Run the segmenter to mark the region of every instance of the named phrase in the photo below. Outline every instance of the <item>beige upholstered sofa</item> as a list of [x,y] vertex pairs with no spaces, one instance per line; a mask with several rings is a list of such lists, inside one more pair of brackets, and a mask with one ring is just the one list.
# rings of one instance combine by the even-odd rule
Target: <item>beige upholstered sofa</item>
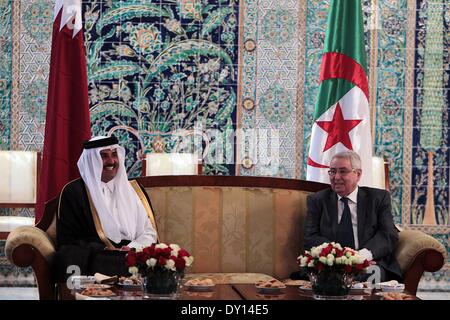
[[[188,272],[213,276],[219,282],[237,283],[250,282],[270,276],[280,279],[287,278],[290,273],[297,270],[296,258],[303,248],[303,223],[306,212],[306,195],[327,187],[327,185],[298,180],[256,177],[202,176],[161,176],[139,178],[151,199],[155,213],[160,241],[180,244],[193,254],[195,258],[193,266]],[[10,234],[6,246],[6,253],[9,260],[19,266],[32,266],[36,276],[41,299],[56,298],[55,285],[51,279],[50,265],[55,246],[54,213],[56,209],[56,201],[48,203],[45,216],[36,227],[21,227]],[[397,251],[397,257],[405,277],[406,289],[413,293],[417,290],[418,283],[424,271],[437,271],[442,267],[446,259],[446,252],[444,247],[432,237],[417,231],[407,230],[400,232],[400,241]]]

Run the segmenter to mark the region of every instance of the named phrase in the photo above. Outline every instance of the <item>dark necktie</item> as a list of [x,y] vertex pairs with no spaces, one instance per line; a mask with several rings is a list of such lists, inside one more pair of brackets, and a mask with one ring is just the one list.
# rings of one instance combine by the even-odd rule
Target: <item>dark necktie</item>
[[342,216],[338,226],[337,235],[337,242],[341,244],[342,247],[349,247],[355,249],[354,237],[352,225],[351,214],[348,202],[349,198],[344,197],[339,200],[344,203],[344,208]]

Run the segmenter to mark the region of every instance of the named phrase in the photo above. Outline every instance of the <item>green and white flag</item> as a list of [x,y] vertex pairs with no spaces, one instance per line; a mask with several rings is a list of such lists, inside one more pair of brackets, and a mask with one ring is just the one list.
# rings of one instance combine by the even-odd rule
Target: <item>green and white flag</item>
[[328,169],[330,161],[333,155],[341,151],[352,150],[361,156],[363,173],[359,184],[369,186],[372,182],[371,175],[372,143],[370,125],[370,115],[368,99],[368,84],[364,42],[364,35],[362,9],[360,0],[332,0],[330,4],[325,42],[320,74],[320,85],[315,110],[307,168],[307,180],[329,183]]

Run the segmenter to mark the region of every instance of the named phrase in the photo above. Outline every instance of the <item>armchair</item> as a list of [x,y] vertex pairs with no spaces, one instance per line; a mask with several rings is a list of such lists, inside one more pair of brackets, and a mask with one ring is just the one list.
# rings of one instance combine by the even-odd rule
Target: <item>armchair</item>
[[[303,248],[303,220],[306,213],[306,195],[327,187],[327,185],[298,180],[260,177],[204,176],[164,176],[142,177],[137,179],[152,199],[161,241],[168,241],[182,244],[193,256],[198,257],[193,267],[193,272],[200,273],[216,274],[218,278],[224,278],[224,273],[235,275],[253,273],[261,273],[281,279],[286,278],[297,268],[295,259]],[[10,262],[21,267],[32,267],[36,277],[40,299],[54,299],[58,297],[56,287],[50,268],[55,249],[57,198],[48,202],[42,220],[35,226],[21,227],[10,233],[5,246],[6,255]],[[416,293],[419,280],[425,271],[434,272],[440,269],[446,261],[446,251],[443,245],[433,238],[420,231],[405,230],[400,232],[400,241],[396,251],[396,255],[404,275],[405,288],[412,293]],[[201,259],[213,255],[215,259]]]

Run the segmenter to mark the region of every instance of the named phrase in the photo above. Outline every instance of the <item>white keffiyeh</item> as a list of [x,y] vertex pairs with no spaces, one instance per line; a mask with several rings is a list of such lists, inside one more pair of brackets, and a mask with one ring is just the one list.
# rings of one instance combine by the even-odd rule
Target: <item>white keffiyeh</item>
[[[156,242],[157,238],[156,232],[149,220],[147,213],[141,201],[128,180],[124,163],[125,159],[125,152],[124,148],[116,144],[97,148],[84,149],[77,164],[82,178],[91,196],[91,198],[96,209],[104,232],[107,237],[114,242],[118,243],[122,240],[130,240],[129,247],[144,247]],[[116,176],[107,184],[111,187],[112,193],[112,197],[104,196],[102,191],[106,184],[101,181],[101,177],[103,168],[103,161],[99,152],[106,149],[116,149],[118,154],[119,164],[118,170]],[[101,139],[108,137],[95,137],[89,141]],[[110,198],[113,203],[107,203]]]

